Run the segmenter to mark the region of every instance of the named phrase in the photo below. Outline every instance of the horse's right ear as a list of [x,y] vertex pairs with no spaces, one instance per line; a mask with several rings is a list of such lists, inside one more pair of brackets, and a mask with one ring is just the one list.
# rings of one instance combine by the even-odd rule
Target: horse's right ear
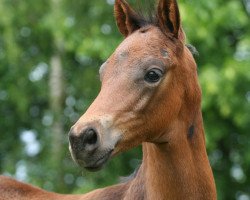
[[139,16],[129,5],[125,0],[115,0],[114,11],[114,13],[116,20],[117,25],[121,33],[126,37],[132,33],[136,30],[138,30],[141,26],[142,21]]

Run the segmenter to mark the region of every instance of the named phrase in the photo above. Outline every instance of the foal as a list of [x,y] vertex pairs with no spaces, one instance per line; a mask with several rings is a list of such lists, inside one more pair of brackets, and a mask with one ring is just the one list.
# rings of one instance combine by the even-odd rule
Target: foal
[[84,195],[62,195],[45,191],[4,177],[0,178],[0,199],[56,199],[69,200],[73,199],[92,200],[108,200],[112,199],[137,200],[143,199],[152,200],[181,200],[185,199],[200,200],[216,200],[216,191],[213,176],[206,152],[201,110],[201,91],[199,87],[195,62],[191,53],[185,45],[185,35],[181,27],[181,21],[176,0],[159,0],[155,17],[148,21],[135,12],[124,0],[116,0],[114,6],[116,19],[119,30],[124,35],[125,39],[106,62],[100,67],[100,74],[102,85],[100,93],[84,115],[78,120],[69,133],[70,149],[74,161],[84,168],[94,171],[102,168],[109,158],[119,153],[143,143],[143,162],[134,178],[127,182],[102,189],[99,189]]

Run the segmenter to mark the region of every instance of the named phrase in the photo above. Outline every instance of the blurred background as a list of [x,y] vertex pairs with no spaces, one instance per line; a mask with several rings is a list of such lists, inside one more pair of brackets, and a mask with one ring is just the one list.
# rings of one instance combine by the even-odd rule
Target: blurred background
[[[96,173],[89,173],[76,166],[71,159],[68,148],[67,132],[74,123],[85,111],[97,94],[100,87],[98,72],[99,67],[123,39],[117,30],[113,16],[113,8],[114,0],[35,0],[0,0],[0,154],[0,173],[36,185],[45,189],[63,193],[83,193],[99,187],[103,187],[118,182],[120,176],[130,175],[140,162],[141,156],[140,147],[121,155],[110,161],[104,170]],[[202,106],[205,126],[207,147],[217,186],[219,200],[250,200],[250,0],[179,0],[184,27],[189,42],[199,50],[200,56],[196,57],[201,85],[203,90],[203,102]]]

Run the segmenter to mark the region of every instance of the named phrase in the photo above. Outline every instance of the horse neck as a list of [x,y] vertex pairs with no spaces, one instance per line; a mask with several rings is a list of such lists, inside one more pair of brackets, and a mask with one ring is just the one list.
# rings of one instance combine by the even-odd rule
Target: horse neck
[[189,128],[188,125],[182,122],[176,122],[172,131],[167,133],[173,136],[182,136],[175,140],[173,139],[167,143],[163,144],[143,143],[143,163],[137,177],[138,181],[143,182],[144,194],[145,199],[210,199],[208,200],[216,199],[216,191],[212,171],[208,159],[205,146],[204,132],[201,113],[200,112],[195,120],[194,134],[189,138],[187,137]]

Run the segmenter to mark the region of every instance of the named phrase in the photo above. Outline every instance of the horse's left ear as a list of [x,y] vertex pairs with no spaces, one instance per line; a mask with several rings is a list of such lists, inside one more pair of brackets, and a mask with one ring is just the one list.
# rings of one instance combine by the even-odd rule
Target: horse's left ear
[[126,37],[132,33],[136,30],[140,28],[141,26],[142,21],[139,16],[129,5],[125,0],[115,0],[114,11],[114,13],[116,20],[117,25],[121,33]]
[[159,0],[157,17],[158,23],[163,32],[167,32],[173,34],[174,37],[184,42],[185,40],[185,34],[181,27],[181,22],[179,10],[178,5],[176,0]]

